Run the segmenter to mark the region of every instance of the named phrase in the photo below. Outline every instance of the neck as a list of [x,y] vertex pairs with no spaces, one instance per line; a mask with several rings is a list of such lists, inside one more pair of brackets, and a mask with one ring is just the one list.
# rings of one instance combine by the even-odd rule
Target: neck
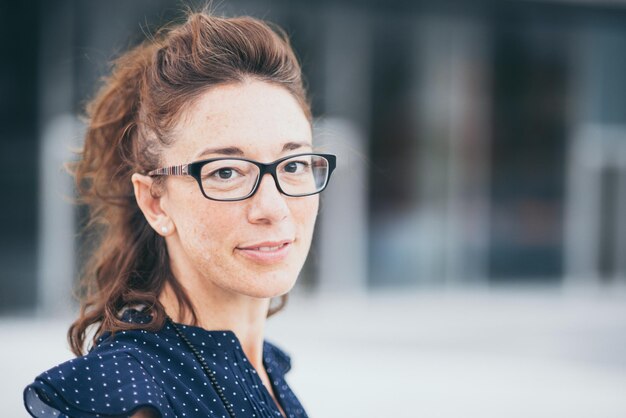
[[[196,325],[210,331],[215,330],[230,330],[234,332],[238,339],[246,356],[257,371],[264,371],[262,359],[264,332],[266,317],[270,302],[270,298],[255,298],[230,292],[204,284],[200,286],[189,284],[184,287],[195,309],[197,321]],[[168,282],[159,298],[167,314],[176,322],[191,325],[193,320],[189,311],[181,312],[176,296]]]

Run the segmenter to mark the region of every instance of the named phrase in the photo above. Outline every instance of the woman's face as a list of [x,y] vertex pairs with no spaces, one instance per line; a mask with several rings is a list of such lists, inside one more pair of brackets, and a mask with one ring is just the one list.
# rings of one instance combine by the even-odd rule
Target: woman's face
[[[262,298],[274,297],[288,292],[294,284],[308,254],[318,209],[319,196],[291,197],[280,194],[271,175],[264,175],[255,195],[245,200],[232,202],[211,201],[203,196],[196,181],[190,176],[169,176],[160,202],[175,227],[174,232],[168,236],[168,249],[176,271],[191,271],[206,284],[239,294]],[[311,127],[300,105],[286,89],[266,82],[248,80],[241,83],[215,87],[202,95],[184,115],[175,130],[173,145],[164,151],[164,162],[166,166],[182,164],[208,158],[239,157],[267,163],[288,155],[311,151]],[[185,285],[186,277],[177,277]]]

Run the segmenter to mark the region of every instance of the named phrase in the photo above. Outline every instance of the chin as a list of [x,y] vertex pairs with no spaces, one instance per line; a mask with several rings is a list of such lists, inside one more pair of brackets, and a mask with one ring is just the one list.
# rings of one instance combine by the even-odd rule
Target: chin
[[258,274],[254,277],[254,281],[249,288],[242,292],[252,297],[261,298],[271,298],[280,296],[287,293],[292,289],[296,282],[297,274],[278,274],[274,273],[270,274]]

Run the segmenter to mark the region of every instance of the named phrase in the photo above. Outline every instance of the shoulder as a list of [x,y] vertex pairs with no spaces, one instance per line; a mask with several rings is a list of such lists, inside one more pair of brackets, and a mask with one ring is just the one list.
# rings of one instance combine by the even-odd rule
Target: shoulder
[[151,358],[150,350],[141,349],[145,342],[151,338],[155,338],[155,334],[138,330],[119,332],[114,337],[105,336],[89,354],[67,361],[40,374],[24,391],[24,401],[26,409],[34,416],[69,416],[94,417],[98,415],[129,415],[139,411],[154,410],[157,416],[165,417],[172,416],[167,399],[163,390],[147,368],[147,359]]

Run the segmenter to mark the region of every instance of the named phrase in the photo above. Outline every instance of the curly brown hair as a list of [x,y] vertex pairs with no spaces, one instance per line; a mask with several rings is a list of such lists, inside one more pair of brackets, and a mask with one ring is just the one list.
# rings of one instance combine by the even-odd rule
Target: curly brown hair
[[[188,12],[183,23],[164,29],[115,60],[110,74],[97,94],[87,105],[87,129],[80,159],[70,167],[78,187],[79,201],[89,207],[87,230],[96,241],[81,275],[81,307],[79,316],[69,329],[68,338],[72,350],[77,356],[87,352],[86,341],[93,330],[92,344],[104,333],[140,327],[151,330],[161,329],[165,319],[165,311],[158,298],[165,284],[169,283],[177,298],[181,313],[189,313],[195,324],[197,320],[192,302],[171,271],[165,240],[151,228],[137,204],[131,182],[131,175],[136,172],[145,173],[161,166],[161,151],[172,143],[171,131],[181,114],[208,88],[252,78],[283,86],[296,98],[311,122],[311,112],[302,79],[301,68],[284,31],[263,21],[249,17],[225,18],[214,16],[206,9],[199,12]],[[148,324],[134,325],[122,321],[119,314],[124,308],[138,304],[147,307],[152,318]],[[268,317],[281,310],[288,300],[285,293],[278,305],[268,310]]]

